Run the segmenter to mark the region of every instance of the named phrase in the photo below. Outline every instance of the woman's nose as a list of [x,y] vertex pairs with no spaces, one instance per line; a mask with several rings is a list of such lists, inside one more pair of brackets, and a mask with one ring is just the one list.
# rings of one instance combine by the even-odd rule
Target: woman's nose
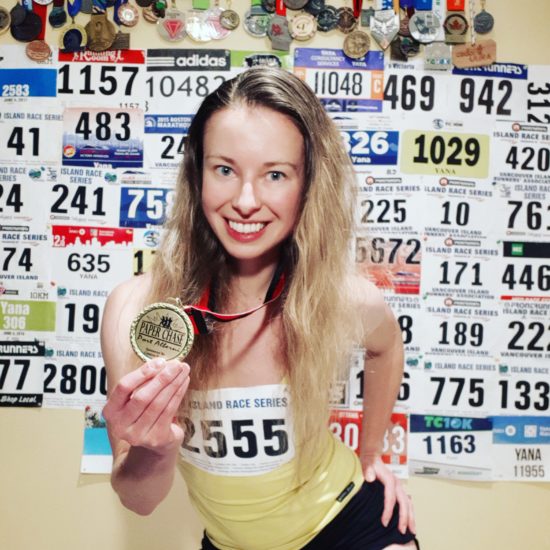
[[248,216],[258,210],[261,206],[252,183],[250,182],[244,182],[240,188],[233,201],[233,206],[238,212],[244,216]]

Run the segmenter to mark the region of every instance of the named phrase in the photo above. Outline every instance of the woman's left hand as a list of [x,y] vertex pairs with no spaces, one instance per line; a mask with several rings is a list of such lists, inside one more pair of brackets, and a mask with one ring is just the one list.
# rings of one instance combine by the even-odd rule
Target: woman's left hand
[[398,527],[401,533],[405,533],[408,528],[412,533],[416,534],[416,527],[412,502],[410,496],[406,494],[401,482],[383,462],[379,454],[362,456],[362,462],[364,475],[366,482],[372,482],[378,479],[384,486],[384,507],[381,520],[383,525],[387,526],[392,516],[396,501],[399,505],[399,518]]

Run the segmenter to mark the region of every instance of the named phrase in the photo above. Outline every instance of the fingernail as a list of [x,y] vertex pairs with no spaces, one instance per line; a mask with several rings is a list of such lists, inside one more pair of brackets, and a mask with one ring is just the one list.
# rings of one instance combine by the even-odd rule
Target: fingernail
[[155,358],[151,363],[151,367],[156,370],[159,370],[164,367],[165,363],[165,360],[166,359],[158,357],[160,358]]

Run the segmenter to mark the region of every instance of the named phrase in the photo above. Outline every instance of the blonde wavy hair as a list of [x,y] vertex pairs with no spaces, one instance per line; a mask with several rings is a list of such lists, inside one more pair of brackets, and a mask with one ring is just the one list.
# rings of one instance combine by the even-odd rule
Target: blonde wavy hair
[[[209,226],[201,207],[204,130],[209,118],[219,110],[241,105],[268,108],[286,115],[293,121],[303,137],[305,154],[305,184],[296,230],[281,246],[286,265],[287,282],[279,311],[282,318],[284,358],[290,387],[296,447],[299,458],[312,457],[327,426],[331,386],[347,366],[357,319],[350,308],[348,284],[350,269],[350,243],[353,227],[355,196],[354,173],[339,132],[310,88],[296,76],[284,70],[259,67],[250,69],[225,82],[204,100],[193,119],[186,142],[183,165],[178,179],[174,202],[152,270],[153,284],[149,300],[154,301],[178,296],[184,304],[196,303],[216,273],[215,302],[222,311],[230,274],[227,254]],[[197,337],[190,358],[192,387],[199,390],[209,387],[216,375],[217,335],[215,329],[212,334]]]

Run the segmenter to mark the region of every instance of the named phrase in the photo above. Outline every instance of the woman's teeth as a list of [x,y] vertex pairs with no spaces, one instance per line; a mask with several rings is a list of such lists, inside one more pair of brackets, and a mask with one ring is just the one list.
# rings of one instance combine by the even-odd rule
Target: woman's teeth
[[266,224],[264,223],[241,223],[230,220],[228,222],[231,229],[240,233],[247,234],[254,233],[258,232],[264,228]]

